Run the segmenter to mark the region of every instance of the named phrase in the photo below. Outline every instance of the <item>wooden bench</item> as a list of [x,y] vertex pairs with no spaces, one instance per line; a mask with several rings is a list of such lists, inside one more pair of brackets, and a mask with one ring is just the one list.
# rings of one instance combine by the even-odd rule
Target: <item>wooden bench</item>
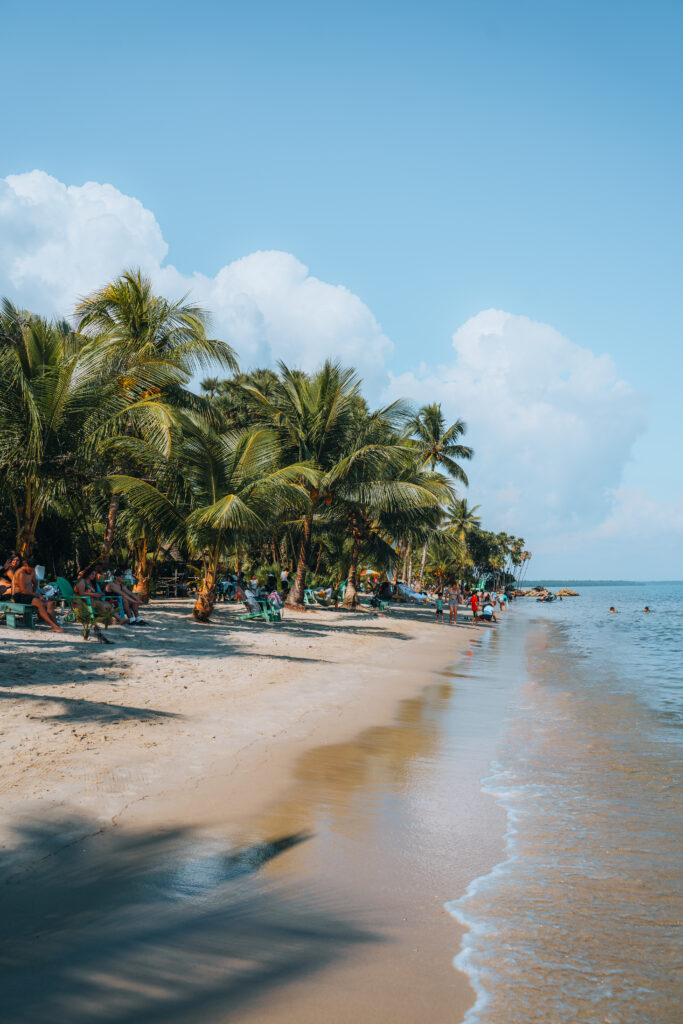
[[24,605],[19,603],[4,601],[0,601],[0,615],[4,615],[5,623],[8,628],[23,628],[34,629],[37,616],[37,610],[31,605]]

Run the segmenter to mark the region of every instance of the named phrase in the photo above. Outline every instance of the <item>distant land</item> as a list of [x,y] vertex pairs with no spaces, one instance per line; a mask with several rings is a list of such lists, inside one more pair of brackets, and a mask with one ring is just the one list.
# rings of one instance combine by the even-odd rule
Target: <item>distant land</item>
[[641,581],[600,579],[596,580],[552,579],[541,579],[529,581],[525,580],[522,585],[524,589],[540,585],[552,587],[561,586],[582,587],[599,586],[649,586],[655,584],[683,584],[682,580],[661,580]]

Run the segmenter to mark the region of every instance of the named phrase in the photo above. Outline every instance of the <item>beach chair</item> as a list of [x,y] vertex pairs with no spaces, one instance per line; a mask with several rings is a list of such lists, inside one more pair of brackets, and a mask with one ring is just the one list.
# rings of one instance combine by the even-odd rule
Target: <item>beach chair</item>
[[76,594],[71,584],[64,577],[58,577],[53,585],[57,590],[57,594],[54,599],[68,606],[71,613],[66,617],[73,621],[73,609],[75,605],[79,604],[89,609],[92,620],[96,618],[90,597]]
[[240,621],[257,620],[261,620],[269,623],[282,620],[282,614],[281,609],[272,605],[268,598],[256,598],[259,607],[258,611],[254,610],[248,610],[247,613],[238,617]]
[[0,615],[4,616],[5,624],[7,628],[25,628],[34,629],[37,616],[37,611],[32,605],[23,605],[18,603],[5,601],[0,601]]
[[315,606],[319,605],[311,588],[307,588],[304,592],[304,606]]
[[96,590],[101,597],[103,602],[108,602],[112,604],[116,603],[119,617],[126,619],[126,614],[124,608],[123,600],[120,595],[112,594],[107,594],[104,590],[103,591],[98,581],[96,584]]

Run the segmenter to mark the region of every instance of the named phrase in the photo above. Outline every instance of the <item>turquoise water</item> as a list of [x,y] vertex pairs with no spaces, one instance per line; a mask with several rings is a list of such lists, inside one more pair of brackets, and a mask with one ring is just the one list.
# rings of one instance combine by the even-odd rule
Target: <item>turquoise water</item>
[[455,966],[467,972],[477,992],[477,1002],[466,1018],[468,1022],[619,1024],[642,1021],[663,1024],[680,1020],[681,968],[679,923],[681,915],[681,726],[683,718],[683,584],[646,584],[641,587],[609,585],[586,588],[580,596],[547,605],[527,600],[517,602],[503,629],[509,636],[524,634],[527,662],[510,702],[508,724],[484,788],[508,811],[507,859],[478,880],[447,908],[469,928]]

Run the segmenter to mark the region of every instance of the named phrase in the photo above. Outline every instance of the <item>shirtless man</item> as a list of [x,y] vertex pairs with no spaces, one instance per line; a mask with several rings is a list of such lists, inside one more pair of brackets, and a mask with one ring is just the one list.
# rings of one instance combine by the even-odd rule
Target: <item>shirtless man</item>
[[59,633],[64,633],[63,629],[57,624],[54,601],[47,601],[37,593],[37,580],[35,574],[33,561],[24,556],[19,567],[12,575],[12,601],[16,603],[35,607],[40,618],[49,625],[52,630]]

